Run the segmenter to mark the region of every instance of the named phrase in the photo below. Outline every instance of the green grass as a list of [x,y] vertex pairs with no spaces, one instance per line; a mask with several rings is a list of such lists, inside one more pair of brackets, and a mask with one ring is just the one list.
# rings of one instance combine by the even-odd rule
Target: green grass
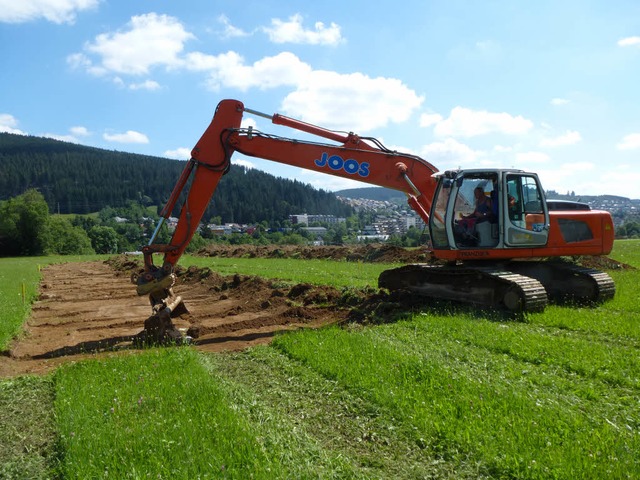
[[194,265],[198,267],[207,267],[222,275],[229,275],[238,273],[248,275],[256,275],[271,278],[276,278],[286,281],[298,283],[308,283],[320,285],[329,285],[337,287],[363,287],[370,286],[377,287],[377,278],[383,270],[399,266],[399,263],[374,263],[352,262],[325,260],[303,260],[288,258],[234,258],[212,257],[199,257],[184,255],[180,261],[180,265],[187,267]]
[[[338,382],[299,362],[294,361],[274,348],[261,346],[240,352],[212,356],[225,379],[244,393],[244,401],[251,404],[250,414],[252,422],[264,423],[269,432],[287,427],[289,434],[318,446],[320,458],[334,457],[337,452],[350,469],[342,472],[327,469],[327,462],[318,462],[318,478],[330,478],[338,476],[345,478],[477,478],[476,468],[461,465],[428,455],[424,449],[416,448],[413,429],[399,421],[375,403],[342,387]],[[274,421],[280,428],[273,426]]]
[[[219,378],[215,367],[205,368],[207,361],[190,349],[149,350],[143,354],[100,361],[90,361],[61,368],[55,373],[56,391],[56,414],[60,436],[61,458],[58,472],[64,479],[106,478],[155,478],[178,479],[213,478],[317,478],[322,461],[312,447],[282,431],[282,427],[268,418],[250,422],[252,405]],[[341,471],[341,458],[337,455],[327,459],[333,471]],[[263,427],[265,421],[270,428]]]
[[247,435],[248,425],[228,406],[220,387],[208,380],[208,375],[193,353],[187,350],[168,350],[163,352],[155,351],[132,357],[86,362],[59,369],[55,375],[56,387],[56,407],[62,455],[60,469],[61,477],[75,479],[104,477],[115,478],[195,478],[205,467],[217,472],[227,471],[233,477],[266,463],[267,457],[256,442]]
[[0,479],[38,479],[50,478],[49,473],[54,466],[56,437],[53,408],[54,386],[50,377],[23,377],[0,382]]
[[48,264],[72,261],[87,261],[107,258],[107,256],[94,255],[96,256],[60,256],[0,258],[0,351],[5,350],[12,338],[18,334],[31,309],[31,305],[37,294],[37,290],[40,279],[40,268]]
[[610,257],[616,260],[633,266],[640,269],[640,239],[630,239],[628,240],[616,240],[612,251]]
[[[277,278],[287,281],[299,283],[308,283],[340,287],[351,286],[356,287],[377,286],[377,278],[382,271],[402,265],[398,263],[371,263],[324,260],[301,260],[293,258],[242,258],[204,257],[184,255],[178,263],[184,267],[194,266],[201,267],[207,267],[222,275],[230,275],[238,273],[248,275],[256,275],[271,278]],[[621,240],[615,242],[611,257],[616,260],[640,268],[640,240]],[[626,277],[621,275],[620,280],[625,282]]]
[[[640,475],[637,454],[640,448],[638,393],[638,338],[630,345],[607,352],[607,345],[596,342],[567,342],[538,327],[520,323],[506,324],[462,316],[454,318],[427,314],[394,324],[350,331],[333,328],[278,337],[273,345],[294,360],[300,362],[351,392],[376,404],[403,425],[413,427],[415,447],[425,449],[432,455],[469,468],[476,466],[482,475],[501,478],[620,478]],[[630,364],[630,372],[625,372],[625,363]],[[584,351],[568,350],[583,347]]]
[[0,350],[4,350],[10,340],[20,329],[30,310],[31,305],[37,293],[37,287],[40,277],[37,263],[31,258],[5,258],[0,260]]

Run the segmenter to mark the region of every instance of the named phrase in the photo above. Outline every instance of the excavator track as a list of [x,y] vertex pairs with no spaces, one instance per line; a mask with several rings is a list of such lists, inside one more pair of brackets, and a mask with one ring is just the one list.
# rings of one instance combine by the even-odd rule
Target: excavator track
[[549,261],[515,261],[508,264],[508,269],[529,277],[534,278],[544,285],[550,300],[556,303],[598,304],[611,299],[615,296],[615,285],[613,279],[606,273],[595,269],[561,261],[547,260]]
[[491,308],[507,310],[516,313],[531,313],[543,311],[547,304],[547,294],[543,285],[535,279],[498,266],[483,265],[479,266],[459,265],[452,266],[423,264],[412,264],[385,271],[380,274],[378,286],[390,290],[405,290],[432,298],[449,300]]

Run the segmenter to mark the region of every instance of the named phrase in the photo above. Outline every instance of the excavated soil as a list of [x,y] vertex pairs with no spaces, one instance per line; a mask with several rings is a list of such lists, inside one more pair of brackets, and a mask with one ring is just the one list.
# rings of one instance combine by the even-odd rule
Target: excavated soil
[[[214,244],[200,250],[197,255],[211,257],[277,258],[319,259],[390,263],[426,263],[435,261],[428,251],[422,248],[415,248],[411,249],[385,244],[348,245],[340,246],[283,246],[267,245],[263,246],[243,245],[233,246],[221,244]],[[574,259],[579,264],[585,267],[603,270],[612,270],[633,268],[632,266],[616,261],[606,256],[593,256]]]
[[[23,335],[12,343],[8,351],[2,352],[0,358],[0,379],[26,373],[44,373],[64,362],[120,352],[131,352],[139,348],[133,340],[143,329],[144,321],[152,311],[146,297],[138,297],[130,280],[131,273],[140,270],[140,259],[122,256],[103,262],[54,264],[43,269],[39,298],[34,304]],[[347,296],[333,287],[304,284],[292,285],[277,281],[242,275],[221,276],[210,270],[192,267],[186,270],[179,270],[174,292],[184,298],[189,311],[172,320],[179,330],[192,337],[196,348],[206,351],[236,350],[270,341],[277,332],[302,328],[314,328],[344,321],[353,315],[350,305],[363,299],[352,293]]]
[[[191,337],[196,348],[206,351],[237,350],[270,341],[278,332],[303,328],[314,328],[335,323],[391,320],[399,313],[417,308],[423,300],[397,292],[390,294],[371,289],[341,291],[333,287],[304,284],[291,285],[278,281],[243,275],[221,276],[211,270],[192,267],[186,270],[178,270],[174,292],[183,297],[189,311],[172,320],[178,329]],[[130,280],[131,273],[140,272],[140,257],[117,256],[106,262],[69,263],[52,265],[44,269],[38,299],[33,306],[23,334],[13,342],[8,351],[0,352],[0,378],[29,373],[46,373],[61,363],[103,355],[126,354],[139,350],[133,338],[142,331],[145,320],[151,312],[147,297],[138,297]],[[206,256],[325,258],[351,261],[424,262],[428,260],[423,250],[410,250],[386,246],[326,247],[284,247],[220,246],[210,247],[199,253]],[[594,267],[603,269],[624,268],[622,264],[601,258]]]
[[409,249],[386,244],[349,245],[341,246],[300,246],[286,245],[282,246],[270,245],[259,246],[247,245],[230,246],[213,244],[199,251],[197,255],[213,257],[276,258],[321,259],[389,263],[399,262],[410,263],[417,263],[429,261],[430,257],[427,251],[421,248]]

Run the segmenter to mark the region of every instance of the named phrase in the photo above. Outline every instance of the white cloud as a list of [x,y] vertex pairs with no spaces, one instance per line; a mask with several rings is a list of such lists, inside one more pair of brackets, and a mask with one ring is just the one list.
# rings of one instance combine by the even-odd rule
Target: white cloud
[[91,134],[87,128],[82,126],[75,126],[70,128],[72,135],[76,136],[85,137],[90,135]]
[[250,34],[232,25],[226,15],[220,15],[217,20],[224,26],[223,37],[226,38],[233,38],[244,37]]
[[438,123],[442,121],[443,117],[439,114],[435,113],[425,113],[420,116],[419,125],[421,127],[429,127]]
[[204,72],[210,71],[215,72],[229,68],[236,68],[244,63],[244,59],[238,53],[231,51],[217,55],[211,55],[200,52],[191,52],[186,55],[185,65],[188,70]]
[[633,37],[628,37],[621,39],[617,42],[617,45],[621,47],[636,46],[640,46],[640,36],[631,36]]
[[57,24],[68,23],[72,23],[75,21],[77,12],[94,8],[98,6],[100,0],[0,0],[0,22],[11,23],[22,23],[36,20],[42,18]]
[[188,54],[188,68],[195,70],[208,71],[209,75],[208,85],[212,90],[216,91],[223,87],[236,88],[243,91],[253,88],[267,89],[283,86],[294,86],[305,82],[312,68],[290,52],[283,52],[271,57],[265,57],[251,65],[246,65],[243,58],[235,52],[229,52],[214,56],[199,53]]
[[[538,164],[533,167],[524,164],[518,165],[518,168],[522,168],[528,171],[533,171],[538,174],[545,190],[554,190],[560,193],[564,193],[569,191],[573,191],[584,194],[591,192],[602,191],[602,176],[590,173],[596,171],[596,165],[590,162],[582,162],[564,163],[554,162],[546,168],[540,168]],[[581,172],[587,175],[580,176]],[[526,162],[525,158],[522,162]]]
[[[618,164],[615,169],[610,169],[605,172],[601,172],[597,175],[589,175],[585,181],[586,185],[581,185],[572,189],[581,192],[585,192],[600,191],[609,193],[612,192],[617,195],[626,196],[633,199],[639,199],[638,192],[635,188],[640,182],[640,173],[635,165],[625,164]],[[624,171],[624,182],[620,182],[620,172]],[[620,190],[626,186],[631,186],[625,191]]]
[[569,103],[569,100],[562,98],[554,98],[549,102],[553,105],[556,106],[560,106],[565,105]]
[[285,113],[305,121],[330,128],[361,132],[385,126],[391,122],[397,123],[406,121],[414,110],[420,107],[424,99],[397,79],[380,77],[372,78],[360,73],[347,74],[325,71],[313,71],[308,76],[305,82],[297,86],[296,90],[286,96],[282,103],[282,108]]
[[58,140],[71,143],[81,143],[78,137],[87,137],[91,134],[86,127],[80,126],[70,127],[69,131],[72,133],[68,134],[62,134],[45,133],[41,135],[41,136]]
[[575,131],[568,131],[562,135],[552,138],[545,138],[541,140],[540,145],[542,147],[554,147],[571,145],[581,142],[582,138],[579,132]]
[[236,165],[241,166],[250,169],[252,169],[256,167],[254,163],[244,158],[237,158],[233,157],[231,161],[233,165]]
[[[215,55],[199,52],[183,53],[185,42],[194,37],[173,17],[151,13],[132,18],[126,28],[118,32],[101,34],[83,48],[83,52],[70,55],[67,60],[70,65],[96,75],[113,74],[112,81],[122,87],[126,86],[122,76],[147,74],[154,67],[202,72],[207,75],[206,86],[216,92],[224,88],[245,91],[253,87],[263,90],[280,87],[289,87],[292,91],[284,97],[281,108],[288,114],[330,128],[345,129],[359,132],[385,126],[392,122],[404,122],[422,103],[424,99],[397,79],[380,77],[373,78],[361,73],[340,74],[336,72],[316,70],[290,52],[282,52],[274,56],[265,57],[248,64],[241,55],[232,51]],[[131,83],[130,89],[154,89],[160,86],[154,82]],[[316,33],[327,42],[326,29],[316,26]],[[299,23],[300,19],[294,16],[290,23]]]
[[448,138],[441,142],[435,142],[423,147],[420,152],[420,156],[440,170],[454,169],[459,168],[471,168],[478,167],[479,158],[483,155],[479,152],[474,150],[467,145],[459,142],[452,138]]
[[165,151],[163,155],[168,158],[179,160],[189,160],[191,157],[191,149],[184,147],[180,147],[173,150],[169,150]]
[[268,35],[272,42],[281,44],[284,43],[307,44],[322,45],[330,45],[334,46],[340,43],[342,40],[340,28],[337,24],[332,22],[329,27],[325,27],[324,23],[320,22],[315,22],[313,30],[304,29],[302,24],[303,20],[302,15],[296,14],[290,17],[288,21],[283,21],[279,19],[271,19],[271,27],[264,27],[263,29]]
[[526,152],[516,153],[515,158],[519,169],[521,165],[538,164],[544,164],[550,162],[550,157],[547,153],[539,152],[532,151],[530,152]]
[[514,149],[512,146],[496,145],[493,147],[493,151],[497,153],[509,153],[514,151]]
[[250,117],[243,117],[241,121],[241,128],[251,128],[255,129],[257,128],[257,124],[255,119]]
[[103,136],[104,139],[111,142],[124,143],[129,143],[148,144],[149,140],[147,136],[139,132],[129,130],[125,133],[113,134],[109,134],[105,133]]
[[78,139],[73,135],[68,134],[64,135],[55,134],[51,133],[44,133],[40,135],[43,137],[70,143],[79,143]]
[[372,78],[360,73],[344,74],[313,69],[290,52],[283,52],[275,56],[264,58],[250,65],[245,64],[244,59],[233,51],[216,56],[194,53],[188,55],[187,68],[209,72],[209,87],[215,91],[223,88],[236,88],[243,91],[253,88],[264,89],[287,86],[292,87],[293,91],[285,96],[281,108],[286,114],[308,122],[331,128],[349,130],[361,132],[386,125],[390,122],[401,122],[408,119],[412,111],[420,106],[424,99],[397,79],[380,77]]
[[[136,75],[143,75],[148,73],[151,68],[158,66],[169,68],[182,67],[182,61],[179,57],[184,48],[185,42],[193,38],[192,34],[186,31],[181,23],[173,17],[151,13],[132,17],[125,30],[113,33],[106,33],[98,35],[93,42],[85,44],[83,52],[70,55],[67,60],[71,66],[84,68],[90,73],[97,75],[103,75],[109,73]],[[92,57],[97,57],[95,63]]]
[[161,88],[159,83],[155,81],[151,80],[146,80],[146,81],[139,83],[134,83],[129,85],[129,89],[132,90],[146,90],[153,91],[157,90]]
[[16,118],[9,114],[0,114],[0,132],[2,132],[22,135],[26,135],[26,133],[16,128],[18,124],[18,122]]
[[448,118],[436,124],[434,132],[437,136],[470,137],[494,133],[513,135],[523,134],[529,131],[533,127],[533,123],[521,116],[513,116],[504,112],[500,113],[496,113],[484,111],[477,111],[462,107],[455,107],[451,112]]
[[624,136],[622,140],[616,146],[618,150],[631,150],[640,149],[640,133],[634,133]]

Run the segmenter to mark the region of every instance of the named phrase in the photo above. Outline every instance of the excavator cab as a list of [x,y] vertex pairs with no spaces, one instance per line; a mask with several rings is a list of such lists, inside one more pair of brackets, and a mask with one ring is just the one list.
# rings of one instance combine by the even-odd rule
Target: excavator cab
[[517,170],[468,170],[448,171],[435,174],[438,181],[430,218],[430,231],[434,250],[444,250],[499,249],[525,247],[539,247],[547,244],[549,233],[549,214],[540,182],[536,174]]

